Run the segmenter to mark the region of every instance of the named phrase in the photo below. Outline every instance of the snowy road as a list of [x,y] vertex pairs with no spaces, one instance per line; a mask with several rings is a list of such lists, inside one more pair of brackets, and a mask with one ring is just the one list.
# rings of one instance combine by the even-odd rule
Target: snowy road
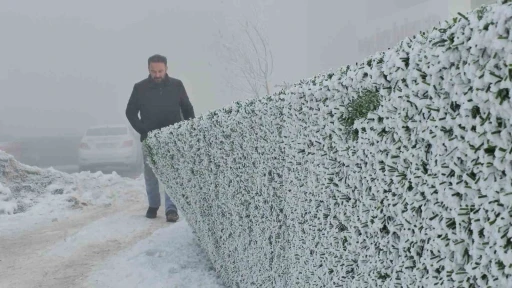
[[[0,287],[66,287],[123,287],[224,287],[205,256],[183,214],[177,223],[167,223],[161,209],[156,219],[146,219],[147,202],[143,177],[135,179],[97,173],[67,173],[23,165],[0,153],[0,236]],[[16,213],[11,213],[16,207],[23,208]]]
[[0,287],[222,287],[217,281],[215,272],[211,270],[205,256],[196,244],[190,228],[185,221],[172,224],[165,222],[162,216],[153,220],[145,218],[143,213],[145,206],[138,204],[122,209],[105,208],[95,209],[70,217],[64,221],[54,222],[50,225],[18,234],[12,237],[0,236],[1,255],[0,260]]

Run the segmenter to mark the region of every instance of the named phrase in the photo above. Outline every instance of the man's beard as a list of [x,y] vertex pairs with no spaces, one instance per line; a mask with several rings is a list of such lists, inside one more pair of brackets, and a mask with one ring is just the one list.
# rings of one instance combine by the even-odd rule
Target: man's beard
[[163,77],[152,77],[153,81],[156,82],[161,82],[163,79]]

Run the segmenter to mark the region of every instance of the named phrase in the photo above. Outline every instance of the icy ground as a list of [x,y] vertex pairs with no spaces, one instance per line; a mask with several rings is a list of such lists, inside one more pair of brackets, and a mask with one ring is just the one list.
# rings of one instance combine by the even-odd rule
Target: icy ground
[[174,224],[166,223],[160,209],[158,219],[145,219],[146,202],[143,177],[133,179],[120,177],[116,174],[86,173],[67,174],[53,169],[42,169],[21,164],[9,155],[0,150],[0,287],[224,287],[212,269],[207,257],[197,244],[191,229],[183,215],[179,222]]

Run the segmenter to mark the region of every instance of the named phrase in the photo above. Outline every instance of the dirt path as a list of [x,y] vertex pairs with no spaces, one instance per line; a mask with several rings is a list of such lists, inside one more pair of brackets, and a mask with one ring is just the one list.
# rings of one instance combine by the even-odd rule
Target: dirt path
[[[39,287],[84,287],[83,283],[93,267],[101,263],[109,257],[151,235],[154,230],[171,225],[165,222],[160,212],[158,219],[148,219],[144,217],[145,209],[144,203],[138,203],[122,208],[92,208],[70,218],[65,221],[52,223],[52,225],[11,237],[0,237],[0,287],[34,288]],[[89,235],[89,240],[79,241]],[[122,227],[116,232],[116,227]]]

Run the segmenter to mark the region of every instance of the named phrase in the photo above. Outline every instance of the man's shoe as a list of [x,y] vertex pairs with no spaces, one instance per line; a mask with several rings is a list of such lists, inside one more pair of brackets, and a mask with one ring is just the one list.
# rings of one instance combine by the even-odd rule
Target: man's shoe
[[177,222],[179,218],[179,216],[176,210],[171,210],[166,212],[166,216],[167,222]]
[[146,217],[152,219],[156,218],[158,209],[160,208],[158,207],[149,207],[146,214]]

